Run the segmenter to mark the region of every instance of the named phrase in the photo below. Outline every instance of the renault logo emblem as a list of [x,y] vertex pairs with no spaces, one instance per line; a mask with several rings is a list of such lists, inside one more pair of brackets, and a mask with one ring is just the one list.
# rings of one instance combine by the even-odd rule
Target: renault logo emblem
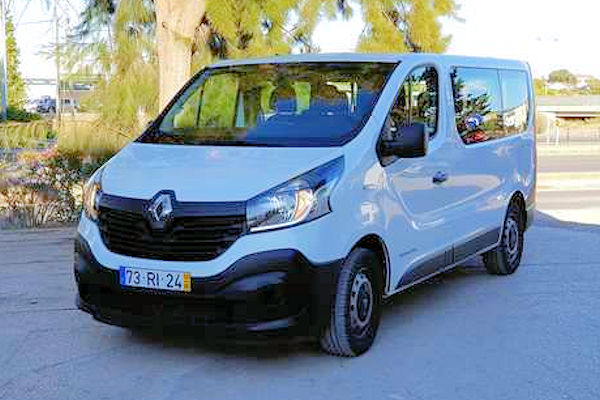
[[167,225],[173,212],[172,198],[169,193],[160,193],[151,200],[149,207],[148,206],[147,211],[151,226],[156,229],[164,229]]

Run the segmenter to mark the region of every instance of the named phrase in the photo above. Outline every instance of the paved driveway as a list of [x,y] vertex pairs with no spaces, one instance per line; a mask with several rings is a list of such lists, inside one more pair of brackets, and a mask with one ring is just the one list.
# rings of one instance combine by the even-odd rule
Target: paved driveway
[[0,399],[8,399],[242,399],[488,399],[595,399],[600,399],[600,226],[564,225],[542,215],[527,234],[524,263],[516,275],[507,278],[488,276],[477,260],[398,296],[386,307],[377,340],[370,352],[357,359],[342,359],[324,355],[310,345],[286,345],[210,344],[193,338],[148,336],[101,324],[73,308],[75,290],[71,272],[73,230],[0,232]]

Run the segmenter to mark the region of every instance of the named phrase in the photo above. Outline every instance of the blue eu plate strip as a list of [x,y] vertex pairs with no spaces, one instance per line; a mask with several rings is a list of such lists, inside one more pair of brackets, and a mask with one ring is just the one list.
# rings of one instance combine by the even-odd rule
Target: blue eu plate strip
[[120,283],[121,285],[125,285],[126,284],[126,280],[125,267],[121,266],[119,271],[120,279]]

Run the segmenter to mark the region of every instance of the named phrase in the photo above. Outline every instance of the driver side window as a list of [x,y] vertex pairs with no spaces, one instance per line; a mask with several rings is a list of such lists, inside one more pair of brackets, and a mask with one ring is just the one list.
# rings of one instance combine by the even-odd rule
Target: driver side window
[[421,123],[425,124],[430,139],[435,135],[437,130],[439,95],[438,75],[437,70],[433,67],[418,67],[410,73],[402,85],[388,119],[388,126],[386,130],[390,135],[394,135],[398,133],[402,127],[408,126],[414,123]]

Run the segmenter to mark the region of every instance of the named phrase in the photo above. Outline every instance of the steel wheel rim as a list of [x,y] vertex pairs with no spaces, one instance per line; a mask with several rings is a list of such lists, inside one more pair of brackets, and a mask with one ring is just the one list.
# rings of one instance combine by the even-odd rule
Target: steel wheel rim
[[373,292],[371,283],[364,270],[360,270],[355,276],[352,284],[350,296],[350,321],[352,333],[353,332],[360,334],[364,333],[370,322],[373,310]]
[[504,233],[504,241],[508,260],[511,265],[515,263],[518,258],[520,250],[520,235],[519,226],[517,222],[512,217],[507,220]]

